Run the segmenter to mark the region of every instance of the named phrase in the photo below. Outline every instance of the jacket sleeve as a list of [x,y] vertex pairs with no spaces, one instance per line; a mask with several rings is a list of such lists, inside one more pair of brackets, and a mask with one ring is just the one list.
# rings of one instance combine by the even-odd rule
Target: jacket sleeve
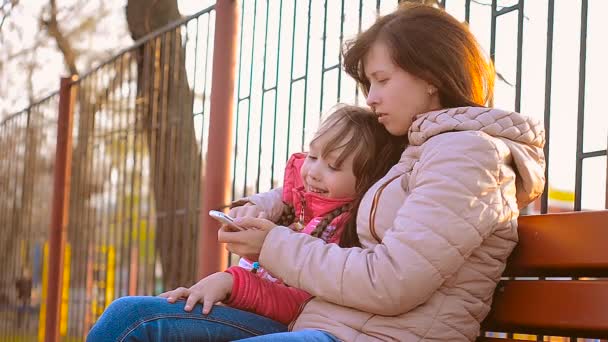
[[261,278],[250,272],[237,266],[234,266],[225,271],[233,275],[234,279],[232,292],[228,300],[223,303],[235,308],[255,313],[272,319],[287,325],[299,315],[301,308],[312,296],[305,291]]
[[274,221],[278,220],[281,216],[283,210],[284,204],[282,199],[282,195],[283,191],[282,187],[278,187],[267,192],[255,194],[241,199],[235,202],[244,203],[249,202],[259,206],[267,213],[270,220]]
[[[260,257],[261,265],[290,285],[300,288],[327,301],[375,314],[391,316],[404,313],[427,301],[443,282],[457,271],[471,254],[492,232],[499,221],[512,219],[499,214],[503,205],[502,195],[498,181],[501,158],[494,144],[488,137],[477,134],[468,134],[454,142],[450,139],[439,139],[426,148],[420,158],[418,167],[413,171],[409,186],[409,195],[396,213],[392,227],[386,231],[381,244],[366,249],[356,248],[343,249],[334,244],[326,244],[319,240],[304,234],[297,234],[284,227],[277,227],[269,233],[263,245]],[[367,213],[360,212],[359,222],[368,220]]]

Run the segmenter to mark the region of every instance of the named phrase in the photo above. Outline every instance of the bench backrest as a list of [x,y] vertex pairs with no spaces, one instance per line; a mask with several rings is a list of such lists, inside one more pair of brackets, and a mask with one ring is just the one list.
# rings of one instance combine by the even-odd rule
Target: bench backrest
[[[496,290],[491,312],[482,325],[484,331],[510,332],[554,336],[572,336],[590,338],[608,338],[608,279],[600,279],[608,276],[608,210],[603,211],[579,212],[526,216],[519,217],[519,242],[508,262],[504,277],[539,277],[539,280],[522,279],[502,280]],[[556,279],[552,277],[572,277],[569,279]]]

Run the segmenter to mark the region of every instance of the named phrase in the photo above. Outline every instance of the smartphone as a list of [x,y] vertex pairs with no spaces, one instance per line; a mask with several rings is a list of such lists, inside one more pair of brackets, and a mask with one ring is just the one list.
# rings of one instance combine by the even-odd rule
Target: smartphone
[[246,230],[246,229],[237,225],[233,222],[234,218],[222,212],[214,210],[209,210],[209,214],[211,217],[228,226],[234,231],[241,231]]

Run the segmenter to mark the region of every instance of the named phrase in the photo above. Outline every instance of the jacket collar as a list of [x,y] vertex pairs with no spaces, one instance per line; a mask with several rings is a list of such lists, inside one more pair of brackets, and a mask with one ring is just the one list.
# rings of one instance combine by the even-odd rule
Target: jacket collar
[[334,210],[339,208],[348,203],[352,202],[355,198],[330,198],[311,192],[305,190],[303,186],[292,189],[292,203],[294,207],[297,219],[302,212],[302,208],[304,208],[304,221],[308,222],[313,218],[323,216]]

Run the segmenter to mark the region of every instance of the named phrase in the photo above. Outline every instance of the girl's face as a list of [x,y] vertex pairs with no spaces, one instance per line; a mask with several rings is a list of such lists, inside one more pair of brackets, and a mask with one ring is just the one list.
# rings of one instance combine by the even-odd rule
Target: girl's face
[[301,175],[306,191],[316,193],[319,195],[330,198],[348,198],[356,196],[356,178],[353,172],[353,161],[354,157],[352,154],[347,157],[339,167],[334,163],[342,150],[336,150],[332,152],[324,158],[322,152],[329,139],[327,134],[315,139],[310,145],[310,150],[301,168]]
[[365,73],[370,83],[367,103],[374,111],[378,117],[379,123],[383,124],[389,133],[396,136],[406,135],[416,115],[441,108],[438,92],[434,86],[402,69],[394,63],[389,50],[385,43],[378,41],[371,46],[363,61]]

